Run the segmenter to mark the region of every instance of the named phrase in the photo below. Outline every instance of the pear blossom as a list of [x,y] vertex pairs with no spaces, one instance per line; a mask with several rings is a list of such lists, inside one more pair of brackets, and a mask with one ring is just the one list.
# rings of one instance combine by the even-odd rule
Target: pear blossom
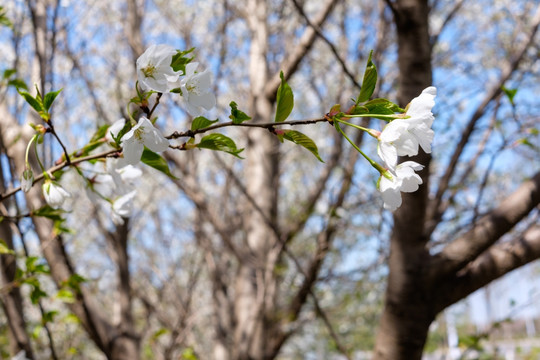
[[400,164],[393,170],[387,170],[391,178],[391,179],[382,174],[377,184],[377,189],[381,192],[384,204],[384,208],[388,210],[393,211],[400,207],[402,203],[401,192],[413,192],[418,190],[420,184],[422,184],[422,180],[419,175],[414,172],[420,170],[424,167],[422,165],[412,161],[408,161]]
[[21,188],[24,192],[28,192],[31,188],[33,184],[34,178],[33,172],[30,168],[26,168],[23,172],[20,180],[20,184]]
[[397,163],[397,156],[412,156],[417,155],[419,146],[427,153],[431,153],[431,144],[433,140],[434,133],[431,128],[434,118],[431,110],[435,103],[436,87],[428,87],[423,91],[421,95],[413,99],[409,105],[406,114],[408,118],[394,120],[384,127],[378,138],[379,142],[377,151],[379,155],[390,168],[394,168]]
[[166,92],[173,88],[173,84],[179,79],[180,72],[175,72],[171,66],[172,58],[177,52],[173,47],[163,44],[150,46],[136,61],[137,74],[140,85],[145,89],[153,90],[162,93]]
[[46,180],[42,187],[44,196],[46,201],[52,208],[56,209],[60,208],[66,199],[72,195],[65,190],[62,186],[57,183],[50,180]]
[[216,100],[215,96],[211,91],[211,74],[208,69],[207,69],[202,72],[196,72],[198,65],[197,61],[186,65],[185,77],[182,78],[180,82],[180,87],[182,94],[186,101],[186,109],[190,115],[195,116],[201,115],[203,111],[202,109],[211,110],[216,104]]
[[127,163],[127,164],[134,165],[140,161],[145,146],[155,152],[161,152],[167,150],[169,143],[159,130],[155,128],[151,122],[146,117],[142,117],[136,125],[127,133],[121,138],[122,142],[124,157]]
[[112,220],[116,225],[120,225],[124,222],[122,218],[126,218],[132,215],[133,207],[133,201],[137,192],[134,190],[116,199],[112,204]]

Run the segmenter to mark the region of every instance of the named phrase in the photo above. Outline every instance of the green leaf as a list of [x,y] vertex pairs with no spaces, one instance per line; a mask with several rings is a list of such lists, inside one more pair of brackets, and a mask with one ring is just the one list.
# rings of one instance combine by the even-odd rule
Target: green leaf
[[31,214],[33,216],[45,217],[50,219],[54,221],[63,221],[62,214],[66,213],[65,212],[65,211],[61,209],[54,209],[48,205],[46,205],[41,208],[33,211]]
[[44,110],[41,102],[40,99],[34,98],[32,95],[25,91],[20,91],[19,89],[19,94],[24,97],[26,101],[33,109],[39,113],[43,112]]
[[74,273],[65,282],[66,285],[70,288],[77,291],[80,291],[80,284],[88,281],[87,279],[82,276],[78,274]]
[[116,138],[111,132],[111,136],[115,142],[118,147],[122,146],[121,145],[121,140],[124,135],[130,131],[133,126],[132,127],[131,121],[125,121],[124,127],[120,130],[116,136]]
[[298,131],[292,130],[283,130],[284,133],[282,134],[283,138],[301,146],[305,148],[311,152],[319,161],[324,162],[320,157],[318,152],[318,148],[314,141],[310,138],[304,134]]
[[201,148],[213,150],[223,151],[233,155],[239,158],[243,158],[238,155],[245,149],[238,149],[234,141],[230,138],[222,134],[211,134],[202,138],[199,144],[196,145],[197,148]]
[[91,138],[88,144],[79,150],[75,152],[77,157],[82,157],[88,155],[92,151],[100,146],[104,143],[104,139],[110,126],[109,123],[98,128]]
[[3,6],[0,6],[0,25],[1,25],[12,28],[13,26],[12,22],[9,19],[6,15],[6,11],[3,8]]
[[502,86],[502,90],[508,98],[511,104],[514,105],[514,100],[513,100],[518,90],[517,88],[513,89],[505,88],[507,87]]
[[368,100],[372,95],[374,91],[377,80],[377,71],[376,67],[372,61],[373,50],[371,50],[368,59],[365,72],[364,73],[364,77],[362,83],[362,87],[359,95],[356,101],[357,105]]
[[62,320],[63,321],[66,323],[71,324],[80,324],[80,320],[75,314],[69,313],[71,314],[67,314]]
[[47,297],[47,293],[43,291],[40,287],[41,286],[34,286],[30,294],[30,297],[32,304],[37,304],[40,299],[44,297]]
[[7,245],[4,240],[0,239],[0,254],[10,254],[14,255],[15,254],[14,250],[10,249]]
[[65,288],[59,289],[56,295],[56,298],[61,301],[65,303],[74,303],[75,301],[75,297],[72,290]]
[[59,312],[55,310],[51,310],[51,311],[44,312],[42,318],[42,323],[45,324],[49,322],[53,322],[54,318],[58,313]]
[[181,359],[188,360],[199,360],[194,350],[190,347],[182,351],[181,355]]
[[[14,69],[7,69],[3,71],[3,79],[7,79],[16,73],[16,70]],[[1,11],[1,7],[0,9]]]
[[151,337],[151,340],[154,341],[156,340],[163,335],[169,333],[169,330],[165,328],[161,328],[155,332],[154,333]]
[[251,119],[251,117],[246,114],[242,111],[238,109],[237,105],[233,100],[229,105],[231,108],[231,114],[229,117],[232,121],[235,124],[239,124],[245,121],[247,121]]
[[369,113],[379,114],[386,115],[393,114],[397,112],[404,112],[404,109],[401,108],[396,104],[386,99],[382,98],[377,98],[367,102],[362,106],[369,110]]
[[199,116],[194,119],[191,125],[191,130],[194,131],[205,128],[219,121],[217,120],[219,119],[214,120],[210,120],[202,116]]
[[194,51],[194,46],[193,48],[183,51],[177,50],[177,53],[172,57],[171,66],[174,71],[181,71],[181,75],[185,75],[185,69],[186,65],[192,61],[194,57],[189,57],[185,56],[187,55]]
[[294,96],[292,90],[289,85],[285,82],[282,70],[280,73],[281,83],[278,89],[277,94],[277,106],[275,118],[275,122],[281,122],[285,121],[290,114],[293,108],[294,104]]
[[8,80],[8,86],[12,86],[16,88],[17,89],[23,89],[28,90],[28,88],[26,84],[23,80],[15,78],[17,79]]
[[32,338],[34,339],[38,339],[42,330],[43,330],[43,326],[38,324],[38,325],[35,326],[32,331]]
[[170,171],[167,161],[161,156],[145,147],[141,159],[141,161],[147,165],[160,171],[168,176],[173,179],[178,179]]
[[50,108],[55,99],[58,95],[63,89],[61,89],[56,91],[47,93],[45,96],[43,103],[44,108],[48,111]]

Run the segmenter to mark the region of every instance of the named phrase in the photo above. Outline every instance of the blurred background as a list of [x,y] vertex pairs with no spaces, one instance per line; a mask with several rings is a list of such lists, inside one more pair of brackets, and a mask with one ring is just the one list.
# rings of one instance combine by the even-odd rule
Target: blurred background
[[[111,221],[110,204],[89,194],[86,180],[95,178],[99,162],[66,169],[59,182],[72,194],[60,225],[49,218],[29,215],[44,204],[39,183],[27,194],[18,193],[2,202],[1,238],[5,249],[2,256],[0,331],[1,358],[60,359],[375,359],[376,331],[384,310],[392,235],[396,218],[384,208],[375,184],[379,175],[328,123],[294,127],[314,139],[324,164],[303,148],[278,141],[267,130],[231,127],[218,130],[235,140],[245,159],[207,150],[170,150],[163,154],[175,179],[140,164],[143,174],[136,182],[136,211],[119,226]],[[430,84],[437,87],[432,158],[423,174],[427,214],[408,212],[425,223],[424,253],[434,256],[469,231],[539,169],[540,73],[537,0],[455,1],[274,0],[270,1],[52,0],[11,0],[2,2],[0,104],[2,194],[18,186],[27,143],[40,119],[16,91],[20,79],[34,95],[34,84],[44,93],[63,88],[51,111],[56,132],[70,152],[85,146],[99,127],[127,117],[127,102],[135,96],[136,60],[151,44],[167,44],[183,51],[194,47],[195,60],[211,71],[218,105],[203,116],[227,122],[232,100],[256,122],[272,122],[281,69],[294,92],[295,106],[289,120],[321,119],[336,103],[347,109],[358,94],[370,50],[379,75],[374,97],[385,97],[403,106]],[[540,357],[539,278],[538,249],[522,260],[498,270],[479,285],[462,292],[448,304],[427,311],[433,319],[423,352],[426,359],[536,359]],[[192,120],[178,95],[164,94],[155,112],[156,124],[165,135],[188,130]],[[422,13],[428,37],[409,40],[424,45],[423,65],[404,67],[403,37],[397,36],[403,27],[418,28],[417,15]],[[488,244],[496,246],[523,236],[538,224],[538,209],[534,203],[513,229]],[[45,137],[40,158],[48,169],[62,156],[62,149],[52,137]],[[350,127],[346,132],[372,159],[377,159],[375,140]],[[361,124],[380,130],[384,124],[374,118]],[[188,139],[177,139],[172,145],[180,145]]]

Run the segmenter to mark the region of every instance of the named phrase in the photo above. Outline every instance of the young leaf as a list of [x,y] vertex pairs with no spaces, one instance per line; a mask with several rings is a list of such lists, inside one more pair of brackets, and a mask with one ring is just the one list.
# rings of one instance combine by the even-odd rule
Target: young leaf
[[508,98],[511,104],[514,105],[514,101],[513,100],[518,90],[517,88],[513,89],[510,89],[503,86],[502,89],[505,94]]
[[377,80],[377,71],[376,67],[372,61],[373,49],[369,55],[364,76],[362,83],[362,87],[359,95],[356,101],[357,105],[368,100],[369,100],[374,91]]
[[292,90],[289,85],[285,82],[283,72],[280,72],[281,83],[278,89],[276,98],[277,106],[275,118],[275,122],[281,122],[285,121],[290,114],[293,108],[294,104],[294,96]]
[[194,119],[191,125],[191,130],[194,131],[205,128],[217,122],[218,120],[219,119],[214,120],[210,120],[202,116],[199,116]]
[[0,240],[0,255],[5,254],[10,254],[14,255],[16,253],[11,249],[9,248],[5,242],[1,239]]
[[43,112],[43,106],[40,100],[36,99],[32,95],[25,91],[19,91],[19,93],[33,109],[39,113]]
[[111,125],[107,124],[99,127],[90,140],[88,144],[87,144],[82,148],[74,153],[76,157],[80,157],[88,155],[89,153],[103,144],[104,144],[104,139],[110,126]]
[[53,322],[54,318],[58,313],[58,311],[54,310],[50,310],[52,311],[47,311],[43,313],[42,320],[43,323]]
[[170,171],[167,161],[161,156],[145,147],[142,154],[141,161],[147,165],[154,168],[159,171],[174,179],[177,179]]
[[40,299],[44,297],[47,297],[47,293],[43,291],[39,285],[38,286],[34,286],[30,294],[30,297],[32,304],[37,304]]
[[187,55],[194,51],[195,48],[191,48],[191,49],[183,51],[178,50],[176,54],[172,57],[171,66],[174,71],[181,71],[181,75],[185,75],[185,69],[186,65],[192,61],[194,57],[189,57],[185,56]]
[[57,291],[56,298],[61,301],[65,303],[74,303],[75,301],[75,296],[73,293],[73,291],[67,288],[63,288]]
[[50,108],[55,99],[58,95],[63,89],[61,89],[56,91],[47,93],[43,101],[43,105],[44,109],[48,111]]
[[11,28],[13,27],[13,25],[9,18],[6,15],[6,10],[4,10],[3,6],[0,6],[0,25],[2,25]]
[[232,121],[235,124],[239,124],[245,121],[247,121],[251,119],[251,117],[246,114],[242,111],[238,109],[237,105],[233,100],[229,105],[231,108],[231,114],[229,117]]
[[311,152],[319,161],[324,162],[320,157],[318,152],[318,148],[314,141],[304,134],[298,131],[292,130],[284,130],[283,138],[301,146],[305,148]]
[[62,215],[65,211],[61,209],[54,209],[48,205],[45,205],[39,209],[35,210],[31,213],[32,216],[36,216],[45,217],[50,219],[54,221],[63,221]]
[[211,134],[206,136],[201,139],[200,143],[195,146],[198,148],[203,148],[213,150],[223,151],[233,155],[239,158],[243,158],[238,155],[245,149],[238,149],[234,141],[230,138],[222,134]]
[[78,291],[80,291],[80,284],[88,281],[89,280],[80,275],[76,273],[73,273],[68,279],[65,283],[68,286],[72,289]]
[[[3,79],[7,79],[16,73],[16,70],[14,69],[7,69],[3,71]],[[1,11],[1,6],[0,9]]]
[[26,84],[23,80],[16,78],[8,81],[8,86],[12,86],[16,88],[17,89],[21,89],[28,90],[28,88]]

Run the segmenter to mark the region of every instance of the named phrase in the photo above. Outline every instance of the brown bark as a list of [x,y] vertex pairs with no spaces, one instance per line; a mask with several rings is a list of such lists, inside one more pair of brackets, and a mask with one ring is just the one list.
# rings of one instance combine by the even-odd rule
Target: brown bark
[[[19,287],[14,285],[16,270],[16,260],[14,255],[8,254],[0,255],[0,300],[9,328],[9,346],[11,355],[14,356],[24,349],[27,359],[33,359],[33,353],[29,336],[26,330],[26,323],[24,318],[23,301]],[[7,248],[14,249],[12,237],[13,235],[8,221],[3,221],[0,224],[0,239],[4,241]],[[2,177],[0,187],[2,193],[4,190],[3,179]],[[2,209],[3,214],[5,209]]]

